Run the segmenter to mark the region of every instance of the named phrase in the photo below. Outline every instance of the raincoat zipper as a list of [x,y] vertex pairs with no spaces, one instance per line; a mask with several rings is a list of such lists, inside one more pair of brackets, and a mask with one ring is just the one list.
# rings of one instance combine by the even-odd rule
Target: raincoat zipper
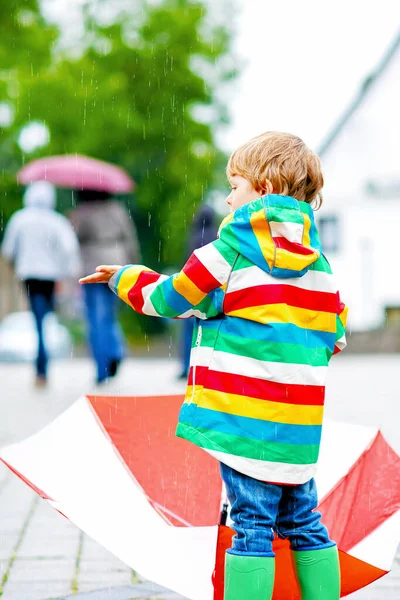
[[199,324],[198,329],[197,336],[195,344],[194,363],[193,366],[192,389],[192,395],[190,403],[192,403],[194,399],[195,394],[195,390],[196,368],[196,361],[197,357],[198,349],[200,345],[202,337],[202,326],[200,325]]

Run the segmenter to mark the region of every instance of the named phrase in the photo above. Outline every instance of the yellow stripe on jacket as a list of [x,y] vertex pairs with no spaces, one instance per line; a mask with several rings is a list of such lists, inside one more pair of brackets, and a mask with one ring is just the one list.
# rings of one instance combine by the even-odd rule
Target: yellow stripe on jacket
[[280,423],[306,425],[321,425],[323,418],[323,406],[291,404],[266,400],[212,390],[204,388],[201,396],[200,407],[233,415],[252,418]]
[[117,294],[122,300],[128,304],[130,304],[128,297],[129,292],[135,285],[139,277],[142,272],[150,272],[153,270],[148,268],[141,265],[135,265],[124,270],[118,282],[117,289]]
[[285,304],[270,304],[266,305],[254,306],[225,313],[230,316],[239,317],[265,324],[272,323],[291,323],[301,328],[310,329],[335,333],[336,331],[336,314],[312,310],[289,306]]
[[175,291],[181,295],[189,302],[194,306],[198,305],[206,296],[207,294],[199,289],[191,279],[182,271],[174,277],[172,283]]

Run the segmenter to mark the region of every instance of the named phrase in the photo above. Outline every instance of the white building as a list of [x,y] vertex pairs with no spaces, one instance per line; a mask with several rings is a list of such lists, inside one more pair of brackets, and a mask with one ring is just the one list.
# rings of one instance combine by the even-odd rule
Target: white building
[[353,330],[366,330],[384,325],[386,308],[400,309],[400,32],[376,69],[365,81],[359,93],[327,138],[319,152],[322,159],[325,177],[324,206],[316,213],[325,252],[337,277],[343,299],[349,306],[349,324]]

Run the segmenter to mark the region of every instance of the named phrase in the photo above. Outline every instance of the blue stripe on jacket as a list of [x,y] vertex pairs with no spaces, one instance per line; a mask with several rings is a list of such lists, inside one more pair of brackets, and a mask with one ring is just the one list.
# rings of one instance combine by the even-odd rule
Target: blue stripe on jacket
[[186,411],[188,414],[188,421],[192,419],[196,428],[205,429],[211,429],[221,433],[268,442],[275,442],[302,445],[319,444],[321,435],[321,425],[299,425],[278,423],[247,417],[238,416],[214,410],[197,407],[193,419],[193,404],[184,404],[181,409],[180,420],[185,422]]
[[333,350],[335,342],[335,333],[300,328],[293,324],[289,323],[271,323],[265,324],[243,319],[227,316],[224,321],[221,328],[221,333],[237,336],[250,339],[282,343],[300,344],[308,348],[327,347]]
[[[161,283],[159,287],[164,295],[165,301],[171,309],[176,315],[180,315],[184,313],[193,308],[193,306],[186,298],[176,291],[173,285],[173,277],[170,277]],[[157,292],[157,289],[154,291]],[[151,294],[150,297],[151,300]]]

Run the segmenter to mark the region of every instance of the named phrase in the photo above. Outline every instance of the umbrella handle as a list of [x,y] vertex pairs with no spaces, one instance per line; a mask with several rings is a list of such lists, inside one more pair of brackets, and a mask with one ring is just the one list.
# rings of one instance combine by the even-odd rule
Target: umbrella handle
[[228,504],[226,503],[224,503],[222,509],[220,517],[220,521],[219,524],[222,525],[226,525],[227,518],[228,514]]

